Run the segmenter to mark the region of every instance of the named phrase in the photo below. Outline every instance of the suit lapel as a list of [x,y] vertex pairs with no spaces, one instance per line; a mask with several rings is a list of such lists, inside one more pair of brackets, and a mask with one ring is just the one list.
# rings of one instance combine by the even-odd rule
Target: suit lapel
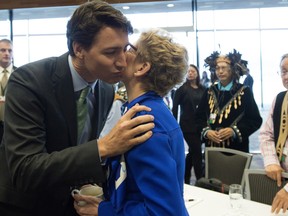
[[70,133],[70,137],[72,145],[73,146],[77,145],[77,119],[75,98],[72,78],[70,70],[68,63],[68,54],[66,53],[58,58],[56,63],[55,72],[52,78],[56,98],[60,106],[61,111],[63,114],[67,123],[68,130]]
[[[56,98],[60,106],[61,111],[65,117],[67,124],[68,129],[70,133],[71,142],[73,146],[77,145],[77,119],[76,102],[72,78],[70,70],[68,63],[68,52],[58,58],[52,80],[55,92]],[[93,132],[92,139],[98,138],[104,126],[107,117],[113,102],[114,96],[114,90],[113,86],[102,81],[98,80],[94,93],[96,103],[95,108],[95,115],[93,121]]]

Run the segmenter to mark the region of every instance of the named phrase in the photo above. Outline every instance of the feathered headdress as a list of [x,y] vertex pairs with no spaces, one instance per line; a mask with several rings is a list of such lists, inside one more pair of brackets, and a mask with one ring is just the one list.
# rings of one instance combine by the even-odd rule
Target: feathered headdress
[[242,54],[241,54],[234,49],[233,52],[228,53],[227,57],[231,60],[231,67],[234,72],[240,77],[240,76],[244,75],[247,70],[247,66],[248,62],[246,60],[242,60],[241,58]]
[[204,66],[207,67],[209,67],[209,71],[211,72],[215,72],[217,63],[216,62],[216,58],[217,60],[220,54],[218,51],[214,51],[213,53],[204,60],[205,62]]
[[247,70],[247,66],[248,62],[246,60],[242,60],[241,58],[242,54],[241,54],[234,49],[233,48],[233,52],[230,52],[226,55],[220,55],[220,53],[216,51],[215,51],[203,61],[205,61],[204,67],[209,67],[211,74],[212,75],[214,76],[216,69],[217,63],[221,61],[223,61],[231,65],[232,74],[233,72],[236,76],[237,81],[240,77],[240,76],[244,75]]

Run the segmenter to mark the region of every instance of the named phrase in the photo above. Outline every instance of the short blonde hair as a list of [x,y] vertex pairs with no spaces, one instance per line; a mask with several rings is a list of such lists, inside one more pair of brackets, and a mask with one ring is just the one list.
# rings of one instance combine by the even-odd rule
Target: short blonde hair
[[166,31],[162,29],[152,29],[142,33],[139,38],[137,42],[137,60],[140,60],[142,62],[149,62],[151,66],[150,70],[143,79],[143,83],[145,90],[149,91],[150,90],[154,91],[161,96],[167,95],[170,90],[176,85],[182,83],[184,79],[188,69],[188,53],[185,47],[173,41],[172,36]]

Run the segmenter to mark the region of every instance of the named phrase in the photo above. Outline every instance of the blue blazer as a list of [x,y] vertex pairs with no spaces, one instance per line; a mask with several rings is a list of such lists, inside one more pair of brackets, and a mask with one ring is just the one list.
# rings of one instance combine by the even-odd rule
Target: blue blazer
[[[150,215],[157,216],[188,216],[183,197],[184,173],[185,160],[184,145],[184,139],[180,127],[160,96],[153,92],[149,92],[132,101],[128,106],[128,109],[137,103],[142,105],[146,105],[152,109],[151,113],[155,118],[155,126],[152,137],[143,143],[133,148],[125,154],[126,165],[123,159],[119,161],[119,157],[113,158],[110,163],[111,173],[109,180],[109,189],[106,195],[106,201],[100,203],[98,212],[100,216],[146,216]],[[147,114],[142,112],[137,115]]]

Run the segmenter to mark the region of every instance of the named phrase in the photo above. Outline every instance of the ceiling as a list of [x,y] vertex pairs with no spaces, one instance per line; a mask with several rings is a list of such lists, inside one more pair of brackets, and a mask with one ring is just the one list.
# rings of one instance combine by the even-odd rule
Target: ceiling
[[[164,1],[129,3],[121,4],[114,4],[112,5],[126,14],[151,13],[165,12],[169,12],[192,11],[192,0],[176,0],[172,1],[168,0],[162,0]],[[197,11],[210,10],[239,9],[250,8],[282,7],[288,7],[288,0],[197,0]],[[64,10],[63,7],[34,8],[18,9],[13,10],[14,15],[13,18],[16,19],[35,19],[44,18],[69,17],[73,12],[77,6],[66,6]],[[8,16],[8,10],[0,10],[0,20],[6,20]],[[128,5],[131,8],[128,10],[124,10],[123,7]],[[168,2],[170,4],[174,4],[174,7],[167,7]]]
[[[277,7],[284,7],[288,6],[288,0],[197,0],[197,11],[208,10],[213,10],[234,9],[254,8]],[[136,13],[167,12],[174,11],[172,12],[183,11],[188,11],[192,9],[192,4],[193,0],[176,0],[172,1],[161,1],[137,3],[129,3],[130,10],[123,10],[122,7],[128,4],[114,4],[114,6],[127,14],[132,13]],[[168,8],[166,4],[174,4],[174,7]]]

